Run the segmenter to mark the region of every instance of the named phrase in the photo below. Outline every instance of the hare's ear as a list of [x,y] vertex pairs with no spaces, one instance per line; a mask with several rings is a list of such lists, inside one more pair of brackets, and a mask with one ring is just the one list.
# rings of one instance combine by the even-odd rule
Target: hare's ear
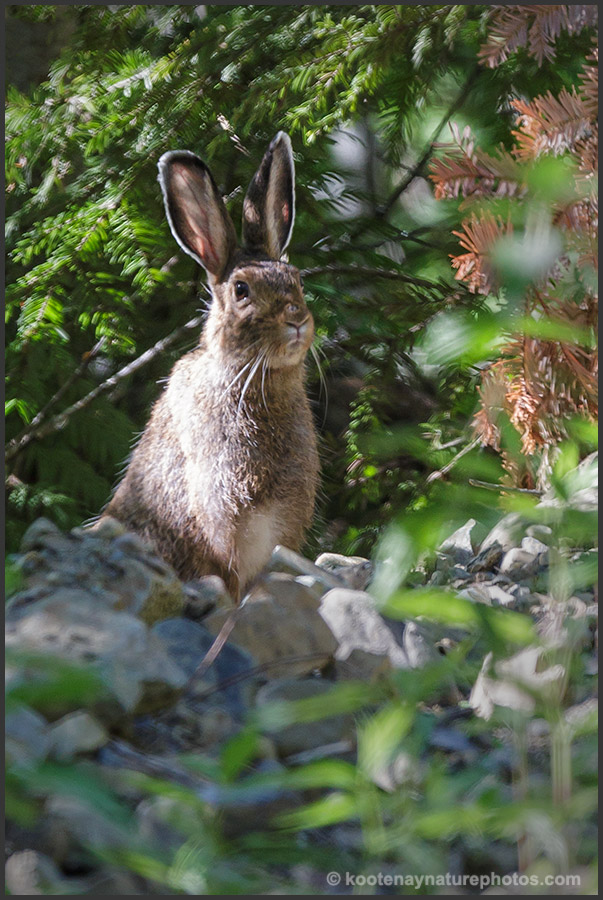
[[160,185],[162,189],[167,218],[173,235],[182,249],[200,263],[210,275],[220,278],[236,245],[236,236],[234,227],[209,169],[196,155],[187,151],[171,151],[162,155],[158,164]]
[[272,258],[278,260],[289,243],[295,214],[294,175],[294,165],[290,138],[285,132],[279,132],[272,141],[259,167],[250,184],[244,201],[242,234],[244,247],[252,251],[262,251]]

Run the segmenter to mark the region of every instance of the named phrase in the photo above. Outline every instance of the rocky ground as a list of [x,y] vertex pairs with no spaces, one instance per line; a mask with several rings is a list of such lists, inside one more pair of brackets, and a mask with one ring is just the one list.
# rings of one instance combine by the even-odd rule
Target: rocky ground
[[[180,764],[182,753],[217,758],[226,741],[241,731],[251,713],[277,701],[321,697],[336,683],[348,681],[375,682],[395,669],[417,669],[455,645],[460,631],[418,618],[403,622],[383,617],[369,591],[373,565],[365,559],[323,553],[314,563],[285,548],[276,547],[266,572],[233,618],[233,606],[219,577],[184,584],[139,538],[108,518],[95,531],[78,528],[64,534],[48,521],[40,518],[27,530],[17,562],[22,581],[7,606],[8,685],[7,748],[9,767],[90,759],[105,773],[131,771],[189,788],[208,806],[219,810],[225,835],[236,834],[307,798],[268,791],[243,802],[222,796],[210,779]],[[529,525],[512,513],[479,541],[479,526],[472,519],[443,543],[434,557],[413,573],[414,583],[438,586],[473,603],[530,613],[545,646],[568,642],[587,657],[587,669],[595,674],[596,597],[590,589],[572,595],[561,614],[558,603],[546,592],[552,530],[545,525]],[[11,893],[161,893],[152,883],[90,856],[90,848],[120,846],[122,830],[77,797],[58,794],[40,803],[39,818],[28,826],[8,826],[7,884]],[[516,709],[531,708],[533,686],[563,678],[563,667],[539,665],[543,647],[532,646],[505,661],[484,657],[482,670],[468,697],[453,686],[442,706],[439,723],[430,740],[434,748],[455,756],[459,766],[469,766],[481,747],[455,726],[459,718],[473,715],[488,718],[497,703]],[[355,760],[355,723],[352,713],[339,712],[309,725],[266,720],[253,765],[257,771],[269,771],[323,758]],[[121,787],[142,836],[164,848],[179,841],[170,823],[170,798],[149,798],[130,784]],[[39,667],[39,652],[49,661],[81,667],[72,674],[78,690],[61,689],[43,699],[44,715],[26,702],[32,687],[42,689],[49,670]],[[594,698],[587,692],[565,714],[571,723],[592,715]],[[374,775],[383,790],[394,790],[403,775],[393,766]],[[213,664],[203,661],[225,622],[232,630]],[[327,838],[337,843],[354,842],[350,827],[339,826]],[[499,869],[514,862],[498,858],[490,863]],[[499,750],[498,765],[508,769],[509,761]],[[85,696],[86,679],[78,672],[91,675],[90,692]]]

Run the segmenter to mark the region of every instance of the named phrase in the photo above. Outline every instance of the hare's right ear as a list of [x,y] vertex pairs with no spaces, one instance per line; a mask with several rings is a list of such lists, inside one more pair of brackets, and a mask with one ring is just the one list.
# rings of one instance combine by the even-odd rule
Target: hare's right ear
[[248,250],[264,252],[273,259],[279,260],[289,242],[293,226],[295,211],[294,164],[290,138],[287,134],[281,131],[274,138],[268,148],[257,171],[250,184],[244,200],[242,234],[243,244]]
[[167,217],[172,233],[181,248],[203,266],[212,277],[220,278],[236,245],[236,235],[234,227],[209,169],[196,155],[188,151],[171,151],[162,155],[158,163],[159,175]]

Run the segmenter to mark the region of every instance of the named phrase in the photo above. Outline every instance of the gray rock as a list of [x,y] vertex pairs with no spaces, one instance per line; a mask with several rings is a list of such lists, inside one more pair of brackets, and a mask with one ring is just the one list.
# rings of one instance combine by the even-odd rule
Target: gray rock
[[234,608],[234,602],[228,593],[223,579],[216,575],[209,575],[184,583],[183,587],[185,598],[185,614],[193,619],[201,619],[209,612],[217,608]]
[[95,536],[105,540],[110,540],[121,537],[126,534],[126,528],[121,522],[110,516],[103,516],[87,530]]
[[[141,621],[127,613],[112,611],[95,602],[88,594],[72,589],[62,589],[50,597],[41,601],[26,613],[7,621],[7,646],[22,650],[49,653],[58,658],[88,666],[96,672],[123,709],[133,714],[161,708],[175,700],[186,683],[185,675],[166,654],[160,642]],[[72,698],[66,698],[63,713],[71,711]]]
[[[237,612],[236,621],[229,640],[252,656],[263,669],[262,673],[266,678],[273,679],[285,675],[302,675],[322,667],[332,659],[337,648],[337,641],[329,628],[318,613],[318,601],[308,591],[294,597],[283,597],[279,600],[267,595],[244,603]],[[231,614],[226,610],[217,610],[204,619],[204,626],[216,636]]]
[[324,583],[313,576],[307,575],[294,576],[296,582],[305,586],[313,597],[318,600],[330,589]]
[[435,559],[435,572],[443,573],[443,574],[447,580],[449,576],[454,563],[452,559],[448,554],[441,552],[436,552]]
[[435,586],[439,586],[443,585],[447,583],[447,573],[441,570],[437,570],[432,573],[429,579],[429,584]]
[[160,639],[166,651],[184,673],[188,679],[192,678],[216,638],[205,628],[198,623],[184,618],[170,618],[155,624],[151,629],[153,634]]
[[[192,678],[215,640],[215,634],[200,624],[191,620],[174,618],[156,624],[152,630],[159,639],[170,657],[186,675],[188,680]],[[203,683],[199,685],[199,691],[203,694],[208,687],[215,686],[249,673],[258,665],[254,658],[231,641],[227,641],[213,663],[202,675]],[[255,679],[246,679],[223,686],[216,699],[225,705],[230,713],[237,717],[241,716],[249,706],[255,685]],[[198,704],[193,693],[188,702],[197,709]],[[193,683],[191,690],[196,689]]]
[[514,609],[525,606],[525,599],[532,596],[528,587],[524,586],[510,584],[509,588],[505,591],[499,584],[482,582],[472,584],[466,589],[459,592],[459,595],[467,599],[487,604],[493,606],[503,606],[507,608]]
[[432,637],[427,629],[416,622],[411,621],[406,624],[403,637],[403,648],[406,654],[410,667],[414,669],[423,667],[435,661],[440,656],[433,642]]
[[524,549],[515,547],[506,552],[500,566],[500,573],[506,575],[513,580],[517,581],[532,578],[537,574],[540,566],[539,556]]
[[338,644],[336,655],[337,660],[346,660],[354,650],[360,650],[379,656],[387,656],[394,667],[407,669],[411,666],[406,653],[398,644],[392,632],[377,610],[374,599],[367,593],[343,588],[335,588],[324,595],[321,601],[320,614],[335,636]]
[[[277,602],[308,602],[317,604],[321,594],[317,595],[317,591],[303,582],[299,582],[299,577],[288,573],[280,572],[269,572],[259,580],[250,593],[250,600],[254,601],[261,596],[270,597]],[[312,576],[304,576],[308,578]]]
[[538,694],[544,699],[550,701],[559,690],[559,684],[565,675],[565,668],[559,664],[540,669],[540,660],[544,652],[544,647],[527,647],[510,658],[493,662],[493,655],[490,651],[485,658],[482,668],[469,697],[469,703],[474,709],[477,715],[486,719],[490,718],[496,706],[500,706],[527,713],[532,713],[536,706],[535,698]]
[[475,573],[491,571],[498,567],[503,556],[503,549],[501,545],[497,540],[493,540],[489,545],[484,548],[474,557],[470,561],[467,566],[468,573]]
[[522,539],[521,548],[527,552],[533,554],[539,558],[539,565],[548,565],[549,548],[548,545],[537,538],[533,536],[527,536]]
[[373,564],[367,559],[362,557],[348,556],[332,553],[322,553],[316,560],[316,565],[329,571],[339,578],[346,587],[357,590],[364,590],[369,584],[373,574]]
[[325,569],[314,564],[296,552],[277,544],[272,554],[267,567],[270,572],[283,572],[294,575],[308,575],[312,576],[329,588],[341,586],[342,582],[334,575]]
[[[192,689],[179,702],[158,714],[137,718],[132,729],[133,740],[140,751],[165,756],[193,752],[217,753],[221,744],[240,729],[241,715],[237,722],[223,703],[223,694],[210,693],[210,697],[200,698]],[[204,685],[198,684],[199,689]]]
[[513,548],[518,547],[525,530],[525,524],[523,518],[517,513],[509,513],[499,521],[483,540],[479,549],[480,554],[496,543],[500,545],[501,549],[505,553]]
[[358,680],[369,682],[382,677],[392,671],[392,664],[389,656],[371,653],[356,648],[344,659],[336,659],[335,664],[336,681]]
[[50,736],[48,724],[40,714],[24,706],[7,712],[5,719],[5,743],[6,759],[8,764],[17,764],[34,761],[41,761],[47,756],[50,748]]
[[487,720],[491,719],[496,706],[502,706],[530,713],[534,708],[535,704],[533,699],[511,682],[500,682],[490,675],[492,667],[493,653],[489,652],[486,656],[479,674],[469,696],[469,704],[475,711],[476,715]]
[[61,533],[55,524],[46,518],[42,517],[33,522],[26,531],[21,542],[21,551],[25,552],[38,549],[43,546],[45,541],[51,536],[57,538]]
[[6,886],[11,895],[33,896],[38,895],[55,895],[66,896],[70,894],[84,895],[84,881],[77,879],[65,879],[51,858],[33,849],[28,849],[11,854],[6,863],[5,870]]
[[11,598],[10,612],[29,605],[33,601],[32,591],[51,593],[59,589],[84,591],[98,603],[118,611],[128,611],[149,623],[183,612],[185,597],[182,585],[173,569],[160,559],[136,534],[126,533],[122,525],[108,517],[100,521],[95,529],[75,529],[69,534],[64,534],[46,520],[40,519],[33,523],[24,536],[22,547],[26,552],[16,559],[24,578],[23,588]]
[[51,726],[50,733],[50,752],[58,759],[68,759],[79,753],[91,752],[103,746],[109,739],[107,731],[95,718],[85,711],[81,710],[67,715]]
[[472,534],[477,524],[475,519],[469,519],[462,527],[458,529],[443,542],[439,547],[439,551],[452,559],[456,564],[465,565],[473,558],[475,552],[472,541]]
[[[266,730],[282,756],[287,756],[316,748],[325,745],[332,744],[350,737],[353,733],[354,721],[352,716],[339,714],[315,720],[310,723],[304,722],[271,727]],[[332,683],[319,679],[298,680],[285,678],[268,683],[258,690],[255,704],[259,707],[279,701],[293,701],[327,695],[334,688]],[[328,700],[325,701],[328,709]]]
[[515,605],[516,599],[513,594],[503,589],[497,584],[490,584],[482,588],[488,596],[490,602],[494,605],[511,608]]
[[553,530],[548,525],[537,523],[535,523],[527,527],[526,531],[526,535],[537,539],[546,545],[549,546],[553,538]]

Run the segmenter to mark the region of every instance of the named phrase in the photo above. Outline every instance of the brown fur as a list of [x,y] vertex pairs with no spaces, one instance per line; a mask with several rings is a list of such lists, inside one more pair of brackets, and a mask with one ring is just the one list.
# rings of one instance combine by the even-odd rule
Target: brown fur
[[[304,360],[313,338],[313,321],[304,300],[298,270],[289,264],[269,258],[265,253],[235,248],[228,223],[214,240],[215,223],[220,217],[212,210],[203,217],[211,223],[197,246],[212,254],[213,267],[216,246],[224,245],[222,272],[209,274],[214,300],[198,346],[176,363],[132,457],[127,472],[105,511],[150,541],[183,579],[214,573],[222,576],[236,601],[265,563],[277,542],[297,550],[312,519],[319,466],[314,425],[304,387]],[[236,297],[235,282],[247,282],[250,296],[241,300]],[[260,354],[262,359],[249,382],[249,377]],[[205,256],[194,254],[205,264]]]

